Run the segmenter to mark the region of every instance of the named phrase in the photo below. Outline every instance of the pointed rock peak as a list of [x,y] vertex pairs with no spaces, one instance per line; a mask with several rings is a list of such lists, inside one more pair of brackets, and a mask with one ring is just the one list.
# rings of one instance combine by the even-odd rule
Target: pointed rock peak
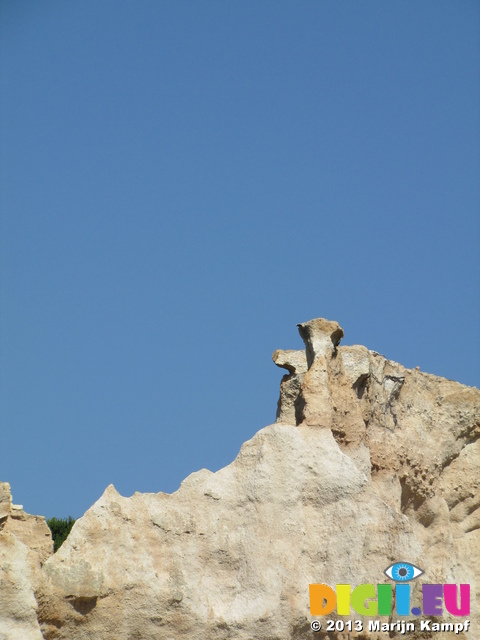
[[336,321],[330,321],[323,318],[317,318],[304,323],[298,324],[299,332],[306,346],[306,358],[309,369],[318,356],[329,354],[337,347],[344,335],[343,330]]
[[116,489],[113,484],[109,484],[106,488],[102,497],[106,497],[111,498],[121,497],[117,490]]

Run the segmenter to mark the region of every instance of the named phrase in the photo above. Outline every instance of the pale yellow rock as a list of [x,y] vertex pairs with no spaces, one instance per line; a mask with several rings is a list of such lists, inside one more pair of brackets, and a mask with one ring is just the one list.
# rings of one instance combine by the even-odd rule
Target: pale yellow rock
[[289,373],[283,377],[280,383],[280,396],[278,401],[277,410],[276,422],[293,425],[297,423],[296,413],[298,409],[297,401],[304,375],[307,370],[307,364],[305,351],[287,350],[276,350],[273,354],[272,358],[275,364],[280,367],[286,369]]
[[[360,405],[356,396],[356,385],[369,376],[369,364],[365,353],[361,353],[358,359],[352,349],[345,351],[345,364],[342,353],[337,347],[344,334],[338,323],[321,319],[316,319],[309,322],[298,325],[300,334],[305,343],[308,370],[303,376],[296,404],[296,412],[297,424],[322,427],[331,429],[337,437],[355,448],[361,443],[364,435],[365,427]],[[350,381],[353,375],[355,382]]]
[[336,321],[330,321],[322,318],[318,318],[307,322],[298,324],[299,332],[306,345],[306,356],[308,368],[310,369],[315,360],[320,356],[326,356],[331,354],[337,347],[344,335],[343,330]]
[[43,516],[36,516],[25,513],[22,509],[13,509],[10,513],[4,528],[4,531],[11,533],[27,546],[30,555],[32,559],[32,566],[42,565],[53,552],[53,543],[50,530]]
[[[302,638],[310,625],[308,583],[320,581],[368,581],[373,574],[382,580],[383,571],[392,559],[392,548],[420,562],[421,548],[407,519],[382,501],[370,481],[340,449],[329,430],[274,425],[262,430],[243,446],[235,462],[215,474],[203,470],[188,477],[174,495],[135,494],[132,498],[122,498],[113,487],[79,520],[61,549],[44,566],[51,580],[51,589],[64,601],[89,600],[92,608],[83,616],[70,609],[60,629],[42,626],[46,638],[102,637],[155,639],[172,638]],[[81,584],[82,592],[73,593],[77,582]]]
[[[282,379],[277,423],[263,429],[243,445],[235,461],[214,474],[204,469],[188,477],[175,494],[135,494],[129,498],[121,497],[112,485],[75,525],[64,545],[39,568],[42,548],[40,528],[31,537],[9,531],[22,524],[10,507],[0,541],[1,558],[16,557],[16,569],[9,568],[10,587],[21,583],[21,616],[6,616],[8,625],[19,619],[33,634],[36,612],[44,640],[198,640],[302,640],[315,637],[342,640],[359,637],[355,634],[312,634],[310,627],[308,584],[313,583],[339,584],[386,583],[385,568],[397,560],[410,561],[426,572],[413,582],[412,604],[421,603],[422,583],[471,584],[471,630],[453,637],[473,640],[479,637],[478,604],[480,597],[480,391],[403,366],[361,346],[339,346],[343,332],[337,323],[318,319],[300,325],[306,351],[276,351],[272,359],[289,373]],[[373,640],[405,638],[404,634],[367,632],[360,637]],[[452,640],[451,632],[434,633],[435,640]],[[413,640],[426,637],[418,632],[407,636]],[[30,638],[13,632],[7,638]],[[3,598],[12,612],[12,598]]]
[[43,640],[37,617],[38,607],[34,592],[43,581],[42,564],[53,552],[53,543],[49,529],[44,518],[26,514],[19,506],[11,504],[10,486],[3,482],[0,486],[1,495],[0,504],[10,506],[3,520],[3,527],[0,532],[0,640]]
[[3,527],[10,512],[12,507],[11,496],[11,491],[9,483],[0,482],[0,529]]

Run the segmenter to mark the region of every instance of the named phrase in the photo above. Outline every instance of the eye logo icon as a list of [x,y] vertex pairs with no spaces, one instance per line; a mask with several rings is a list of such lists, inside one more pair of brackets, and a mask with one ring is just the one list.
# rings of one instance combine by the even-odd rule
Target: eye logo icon
[[[366,583],[355,586],[352,591],[351,584],[337,583],[335,589],[325,583],[309,584],[310,602],[310,613],[314,616],[326,616],[336,609],[338,616],[351,616],[351,609],[361,616],[391,616],[393,606],[395,606],[397,616],[406,617],[412,616],[438,617],[443,615],[443,606],[451,616],[466,616],[470,614],[470,584],[466,583],[459,584],[423,583],[419,589],[415,589],[415,596],[422,596],[422,608],[411,605],[412,586],[411,582],[425,573],[423,569],[408,562],[397,561],[386,568],[383,573],[396,584],[378,584]],[[399,631],[399,627],[394,628],[385,623],[380,627],[378,620],[375,627],[369,627],[370,630]],[[414,631],[414,624],[402,622],[401,634],[405,633],[405,629]],[[436,623],[436,627],[431,626],[431,630],[444,630],[443,623]],[[461,628],[463,623],[456,623],[456,634]],[[311,628],[318,631],[321,626]],[[447,629],[453,630],[453,625]]]
[[384,572],[387,577],[398,583],[403,583],[408,582],[417,578],[425,572],[418,567],[408,562],[396,562],[386,568]]

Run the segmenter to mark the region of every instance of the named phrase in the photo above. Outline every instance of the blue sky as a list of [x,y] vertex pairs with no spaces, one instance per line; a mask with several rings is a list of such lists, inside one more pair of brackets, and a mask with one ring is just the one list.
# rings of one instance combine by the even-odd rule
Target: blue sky
[[363,344],[406,366],[480,386],[480,5],[474,0],[314,1],[52,1],[0,1],[1,410],[2,480],[12,483],[13,499],[32,514],[79,517],[112,482],[121,493],[175,491],[186,475],[205,466],[213,471],[231,462],[244,440],[274,420],[281,372],[270,360],[275,348],[302,348],[295,324],[320,316],[339,321],[345,332],[344,344]]

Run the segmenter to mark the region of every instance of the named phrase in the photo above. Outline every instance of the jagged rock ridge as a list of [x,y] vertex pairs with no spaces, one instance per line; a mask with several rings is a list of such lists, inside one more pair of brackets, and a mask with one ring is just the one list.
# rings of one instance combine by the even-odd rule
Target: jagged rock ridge
[[[316,582],[357,584],[384,581],[383,570],[395,560],[405,559],[424,568],[426,574],[414,583],[417,590],[423,581],[472,584],[472,630],[468,636],[476,637],[480,543],[480,450],[480,390],[401,366],[362,346],[339,346],[344,333],[337,323],[318,318],[298,326],[306,351],[276,351],[272,359],[289,373],[282,379],[276,423],[259,431],[241,450],[234,463],[214,474],[204,469],[188,477],[174,494],[137,494],[125,499],[111,486],[75,525],[64,546],[47,560],[34,555],[22,593],[30,594],[23,618],[31,633],[4,630],[23,614],[10,608],[0,609],[0,639],[30,638],[59,639],[146,640],[180,638],[293,640],[310,637],[347,638],[341,634],[311,634],[308,585]],[[7,543],[21,538],[6,529],[13,512],[8,502],[8,514],[0,539],[0,553],[8,557]],[[377,632],[362,637],[398,637]],[[4,582],[0,586],[0,605],[4,600]]]

